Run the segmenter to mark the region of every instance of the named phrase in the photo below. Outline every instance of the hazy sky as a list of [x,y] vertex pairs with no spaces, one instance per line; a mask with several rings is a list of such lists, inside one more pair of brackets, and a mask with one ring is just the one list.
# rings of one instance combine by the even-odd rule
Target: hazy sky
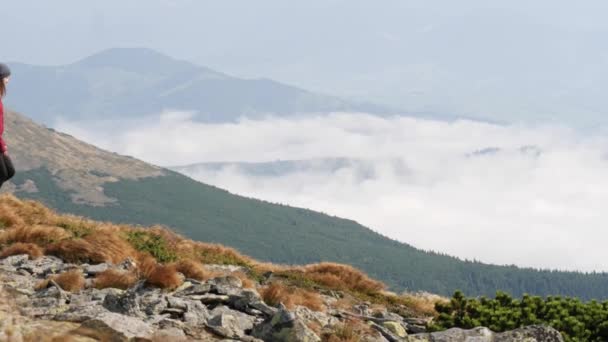
[[[191,164],[195,161],[245,161],[256,162],[333,157],[359,158],[369,161],[363,170],[356,164],[333,171],[320,167],[318,171],[297,172],[278,177],[254,177],[229,167],[216,172],[199,172],[192,177],[240,194],[312,209],[353,219],[386,235],[421,248],[439,251],[466,258],[502,264],[568,269],[608,271],[608,251],[605,247],[608,197],[608,139],[606,135],[584,136],[566,127],[514,125],[504,126],[468,121],[444,122],[407,118],[379,118],[363,114],[341,113],[303,119],[287,119],[243,120],[237,123],[209,124],[193,122],[188,113],[165,113],[157,118],[128,123],[118,129],[109,122],[92,124],[62,123],[57,128],[102,147],[161,165]],[[474,153],[488,148],[501,150],[495,154]],[[360,177],[363,172],[372,177]]]
[[397,0],[372,1],[342,0],[315,0],[296,2],[277,0],[252,1],[164,0],[47,1],[29,0],[12,1],[0,0],[7,34],[3,34],[0,59],[42,64],[58,64],[71,62],[105,48],[143,46],[239,76],[272,78],[315,90],[347,97],[396,105],[406,110],[468,116],[507,121],[557,121],[586,126],[608,123],[606,116],[608,100],[603,91],[608,87],[608,47],[605,43],[608,25],[605,19],[608,3],[600,0],[579,2],[546,0],[530,1],[419,1]]

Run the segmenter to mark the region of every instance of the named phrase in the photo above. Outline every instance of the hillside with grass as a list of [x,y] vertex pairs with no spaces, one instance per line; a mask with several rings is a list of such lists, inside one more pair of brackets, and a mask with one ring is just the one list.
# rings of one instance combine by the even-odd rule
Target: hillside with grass
[[109,222],[149,225],[164,225],[193,240],[218,243],[235,248],[259,260],[283,264],[304,264],[322,262],[336,262],[354,266],[381,280],[393,290],[428,291],[442,295],[450,295],[458,288],[468,295],[492,295],[498,290],[504,290],[518,297],[526,293],[537,295],[566,295],[589,299],[608,299],[608,275],[601,273],[591,274],[523,269],[512,266],[497,266],[462,260],[445,255],[420,250],[406,244],[392,240],[351,220],[331,216],[309,210],[239,196],[168,170],[157,167],[132,158],[111,153],[82,142],[68,135],[46,128],[19,114],[8,111],[6,115],[7,141],[18,171],[14,179],[2,187],[2,192],[10,192],[23,199],[35,199],[60,212],[76,214]]
[[20,200],[11,195],[0,195],[0,340],[22,341],[26,340],[47,341],[68,340],[99,341],[188,341],[195,340],[212,341],[228,339],[243,341],[310,342],[398,341],[413,342],[446,340],[460,342],[484,336],[505,342],[532,341],[559,342],[563,339],[558,331],[544,326],[522,326],[500,334],[481,329],[428,332],[439,313],[434,309],[450,305],[447,299],[435,295],[389,292],[383,283],[350,266],[327,262],[304,265],[278,265],[259,261],[221,245],[187,239],[165,227],[121,225],[70,215],[58,214],[36,201]]

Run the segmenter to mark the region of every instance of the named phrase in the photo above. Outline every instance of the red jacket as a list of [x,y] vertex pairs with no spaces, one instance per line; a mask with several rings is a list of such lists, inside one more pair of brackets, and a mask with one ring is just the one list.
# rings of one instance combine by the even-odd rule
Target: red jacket
[[4,113],[3,106],[1,98],[0,99],[0,149],[2,153],[6,153],[7,151],[7,147],[5,142],[2,136],[4,131]]

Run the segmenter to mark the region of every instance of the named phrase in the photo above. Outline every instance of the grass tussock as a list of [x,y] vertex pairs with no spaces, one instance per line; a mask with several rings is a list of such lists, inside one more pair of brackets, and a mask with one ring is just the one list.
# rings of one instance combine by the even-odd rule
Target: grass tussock
[[347,265],[332,263],[321,263],[310,265],[304,267],[304,272],[307,277],[320,284],[333,289],[348,290],[364,293],[374,293],[385,290],[386,286],[383,283],[370,278],[363,272]]
[[148,276],[146,279],[146,284],[164,289],[170,290],[174,289],[178,287],[183,283],[184,279],[178,272],[174,266],[170,265],[157,265],[154,269]]
[[269,305],[276,306],[280,303],[284,304],[289,309],[293,309],[297,306],[304,306],[314,311],[323,311],[324,307],[323,303],[318,293],[304,289],[287,286],[279,282],[274,282],[268,286],[261,289],[260,293],[264,301]]
[[184,259],[172,264],[175,269],[179,272],[183,274],[187,278],[189,278],[201,281],[211,278],[211,274],[205,270],[201,264],[193,260],[189,259]]
[[24,225],[25,221],[9,206],[3,203],[0,207],[0,228],[7,228]]
[[352,319],[331,327],[331,331],[325,331],[322,335],[322,342],[354,342],[363,341],[362,336],[372,336],[380,338],[381,337],[378,332],[374,331],[369,325],[360,320]]
[[53,281],[63,290],[68,292],[77,293],[85,287],[85,279],[82,271],[78,269],[70,270],[57,275],[50,275],[47,279],[42,281],[35,286],[36,290],[41,290],[49,287]]
[[[171,248],[167,239],[161,235],[159,229],[152,230],[152,228],[149,230],[141,228],[125,231],[126,239],[137,251],[150,254],[157,260],[160,262],[171,262],[177,260],[177,256],[175,252],[175,248]],[[163,235],[169,235],[168,233]]]
[[445,303],[449,302],[449,299],[438,295],[422,292],[424,293],[405,293],[399,297],[405,301],[405,305],[409,311],[407,314],[411,315],[431,317],[439,315],[438,314],[435,308],[437,303]]
[[18,226],[7,229],[0,232],[0,244],[10,244],[19,242],[24,243],[33,243],[41,246],[45,246],[51,243],[65,239],[70,238],[71,234],[63,229],[58,227],[47,225],[33,225],[29,226]]
[[64,240],[49,245],[46,249],[47,253],[59,257],[68,262],[81,263],[85,262],[90,263],[100,263],[105,262],[118,263],[136,254],[135,250],[131,246],[128,242],[122,239],[116,234],[99,230],[83,238]]
[[37,259],[43,256],[43,250],[38,245],[30,243],[14,243],[8,247],[4,248],[0,254],[0,258],[5,258],[9,256],[26,254],[32,259]]
[[97,275],[94,280],[93,286],[98,289],[108,288],[127,289],[133,286],[139,280],[136,274],[132,272],[112,269],[107,270],[102,272]]
[[232,274],[232,275],[240,279],[242,283],[243,288],[252,289],[256,288],[255,287],[255,282],[246,274],[243,272],[239,271]]

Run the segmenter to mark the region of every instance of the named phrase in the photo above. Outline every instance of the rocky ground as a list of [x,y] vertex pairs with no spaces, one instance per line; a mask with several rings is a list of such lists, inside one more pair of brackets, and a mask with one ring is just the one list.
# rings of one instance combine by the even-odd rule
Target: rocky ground
[[[290,310],[281,304],[272,306],[265,303],[255,287],[247,289],[239,277],[233,276],[238,267],[220,266],[205,266],[216,271],[224,271],[223,275],[204,281],[186,279],[180,287],[170,291],[148,286],[142,280],[126,290],[112,288],[98,289],[92,286],[92,278],[106,269],[128,269],[134,263],[129,260],[116,265],[105,263],[93,265],[65,263],[57,257],[45,256],[33,260],[26,255],[14,255],[0,260],[0,341],[7,341],[143,341],[211,341],[222,340],[255,341],[452,341],[506,342],[517,341],[562,341],[560,334],[552,328],[533,326],[498,334],[484,328],[470,330],[452,329],[442,332],[426,333],[427,318],[407,317],[386,310],[370,309],[369,303],[361,302],[346,308],[338,306],[341,294],[337,292],[321,295],[325,310],[317,312],[302,306],[296,306]],[[49,275],[62,273],[70,270],[80,270],[85,276],[85,287],[81,290],[69,292],[53,280],[45,281]]]

